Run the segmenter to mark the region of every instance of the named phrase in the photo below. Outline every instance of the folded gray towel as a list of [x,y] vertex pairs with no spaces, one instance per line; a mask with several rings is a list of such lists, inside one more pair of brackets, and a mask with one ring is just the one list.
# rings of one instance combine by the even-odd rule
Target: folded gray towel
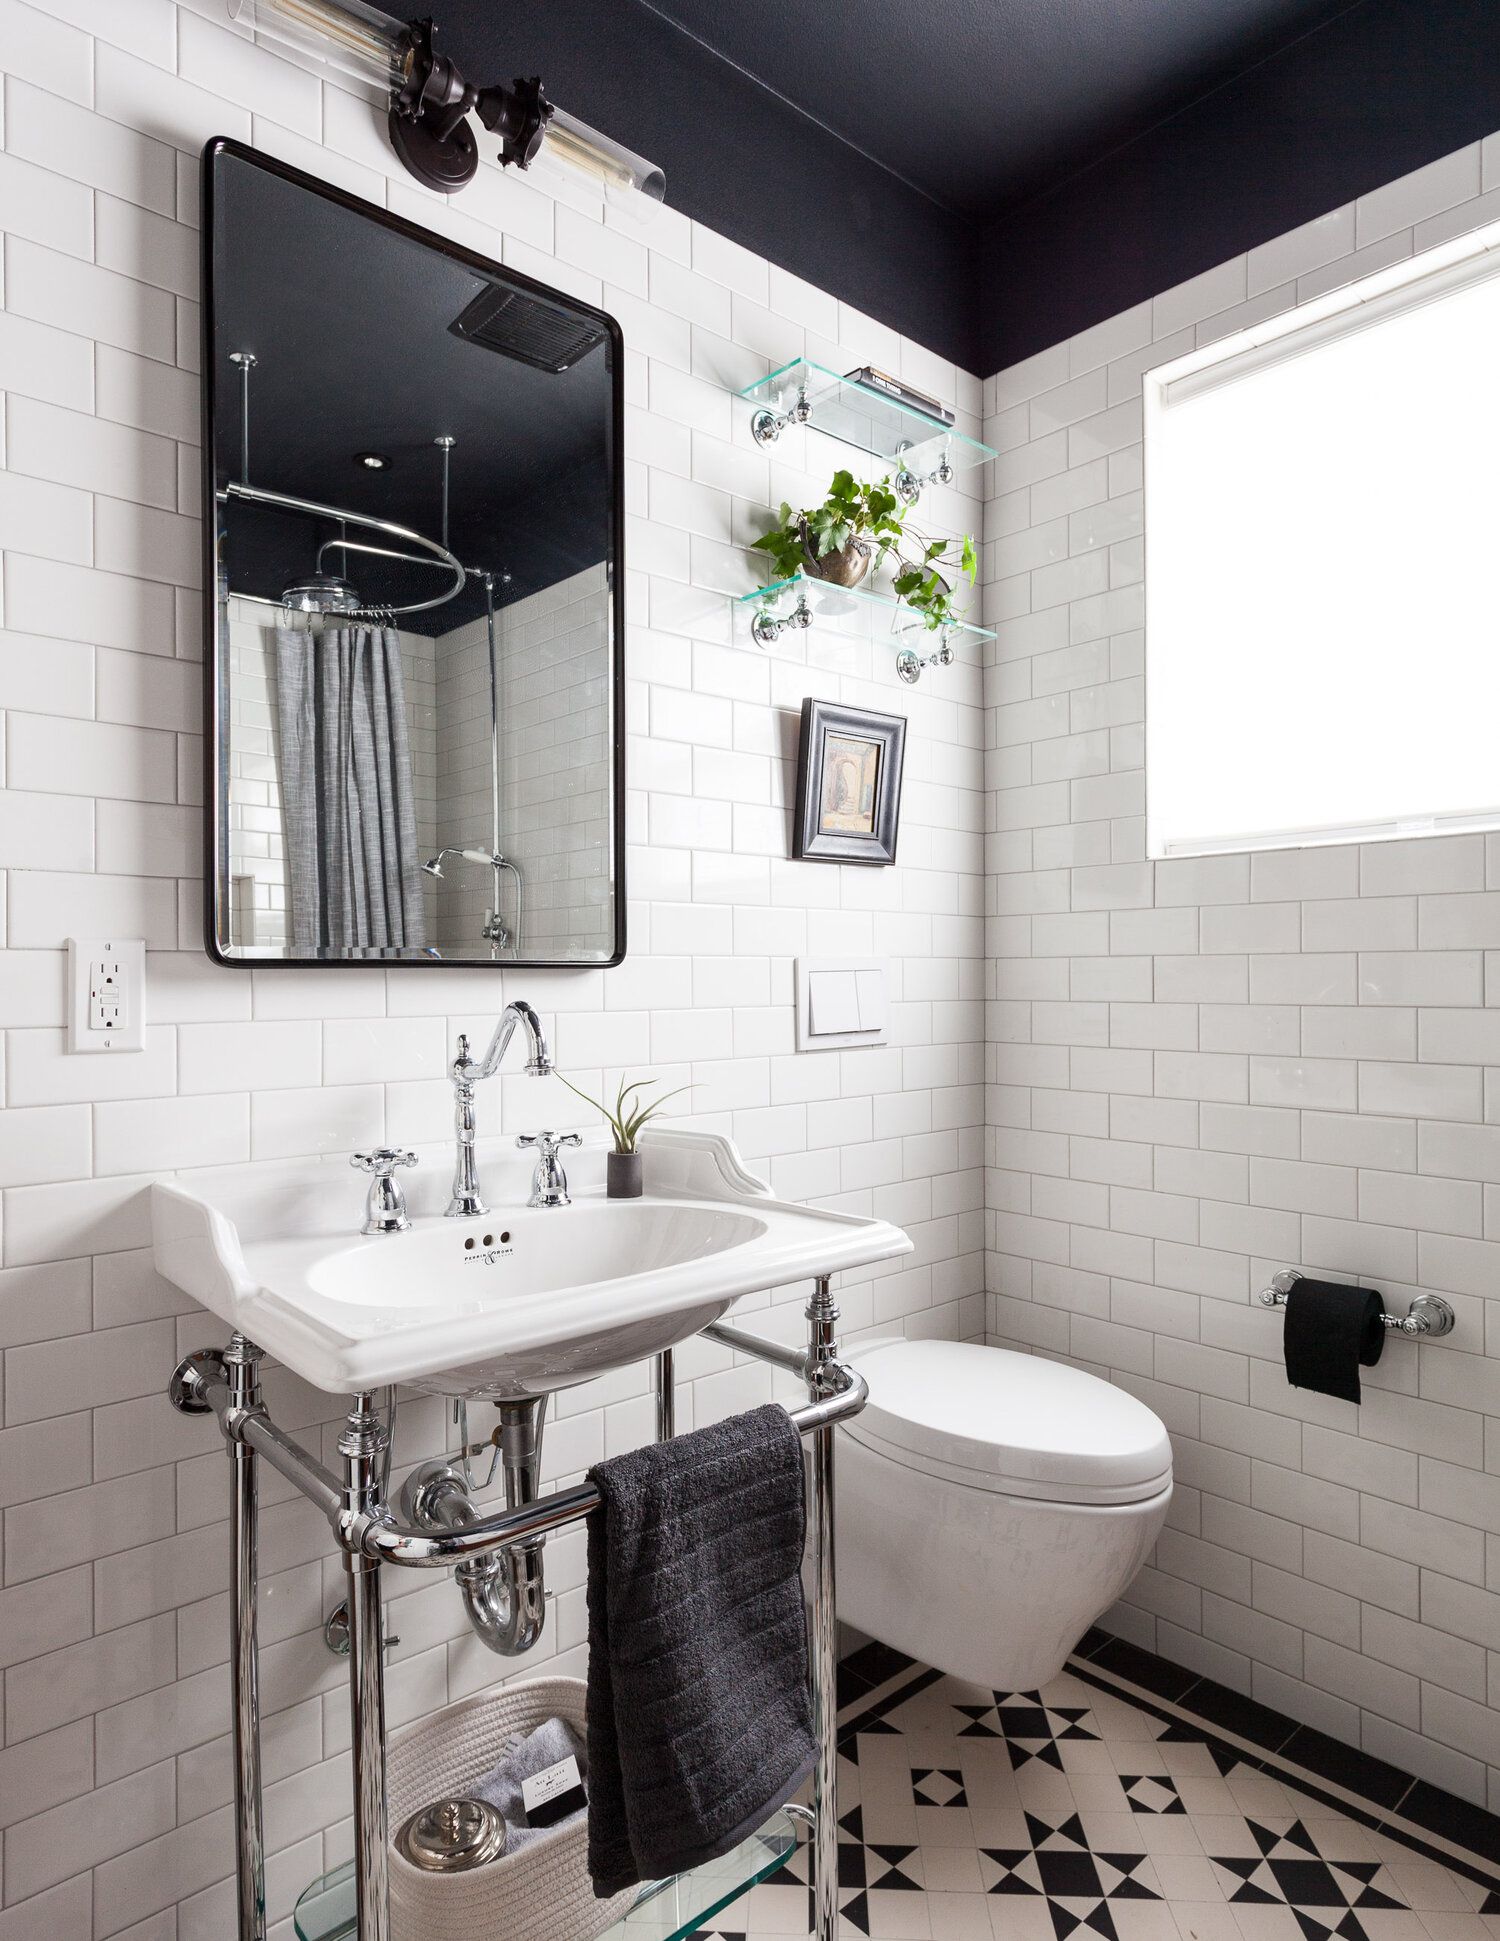
[[589,1472],[604,1501],[588,1518],[588,1616],[589,1870],[599,1899],[640,1881],[673,1875],[728,1851],[799,1787],[814,1763],[806,1624],[800,1574],[805,1528],[801,1440],[785,1409],[770,1406],[599,1464]]
[[529,1826],[523,1800],[522,1781],[572,1756],[578,1759],[581,1774],[587,1770],[584,1748],[575,1730],[561,1718],[547,1719],[528,1736],[511,1746],[496,1767],[466,1790],[469,1795],[489,1802],[500,1811],[507,1825],[507,1856],[531,1843],[549,1837],[576,1820],[576,1813],[542,1828]]

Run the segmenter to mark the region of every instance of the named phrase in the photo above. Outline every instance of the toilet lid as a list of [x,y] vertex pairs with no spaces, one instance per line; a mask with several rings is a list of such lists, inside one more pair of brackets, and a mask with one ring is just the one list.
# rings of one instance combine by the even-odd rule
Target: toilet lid
[[1143,1500],[1169,1486],[1172,1449],[1160,1419],[1133,1395],[1082,1370],[1044,1358],[978,1344],[932,1340],[898,1340],[850,1354],[871,1389],[867,1407],[844,1425],[849,1436],[908,1465],[994,1491],[1073,1503],[1123,1503]]

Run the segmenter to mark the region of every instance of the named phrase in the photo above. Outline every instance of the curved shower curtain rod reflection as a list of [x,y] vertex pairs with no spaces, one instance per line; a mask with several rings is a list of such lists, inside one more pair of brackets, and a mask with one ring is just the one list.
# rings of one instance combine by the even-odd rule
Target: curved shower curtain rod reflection
[[[231,480],[217,495],[221,501],[233,498],[352,523],[427,549],[425,556],[415,557],[349,541],[329,540],[325,545],[346,545],[351,549],[446,568],[454,575],[453,583],[435,598],[398,605],[381,603],[386,612],[399,615],[425,611],[447,603],[463,591],[470,573],[447,547],[408,527],[370,515]],[[233,598],[280,609],[284,601],[236,591]]]
[[[408,543],[423,550],[412,553],[349,539],[345,533],[320,543],[312,576],[285,589],[279,601],[244,592],[233,596],[245,602],[287,610],[290,606],[309,614],[343,614],[352,617],[376,611],[390,623],[404,615],[431,610],[456,598],[473,577],[485,586],[487,603],[491,599],[495,577],[485,568],[466,568],[449,548],[450,472],[455,438],[441,435],[433,441],[442,454],[441,493],[442,543],[401,524],[347,507],[335,506],[253,485],[250,480],[250,380],[259,360],[254,353],[242,349],[229,353],[239,377],[241,449],[239,481],[230,481],[215,493],[220,504],[235,498],[319,517],[326,517]],[[323,556],[330,548],[342,549],[346,566],[349,552],[449,570],[454,582],[434,598],[398,604],[383,602],[368,611],[345,576],[325,573]]]

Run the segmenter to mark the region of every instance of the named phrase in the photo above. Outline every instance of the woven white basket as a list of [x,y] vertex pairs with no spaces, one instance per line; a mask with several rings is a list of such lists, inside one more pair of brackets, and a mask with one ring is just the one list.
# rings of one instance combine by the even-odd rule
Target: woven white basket
[[[441,1875],[416,1868],[393,1843],[389,1855],[392,1941],[549,1941],[592,1941],[622,1917],[636,1896],[633,1888],[604,1902],[595,1898],[586,1865],[587,1819],[476,1869]],[[388,1774],[390,1823],[393,1837],[411,1814],[434,1799],[462,1794],[496,1765],[509,1746],[551,1717],[560,1717],[584,1735],[586,1686],[575,1678],[544,1678],[476,1695],[447,1707],[398,1735],[391,1743]]]

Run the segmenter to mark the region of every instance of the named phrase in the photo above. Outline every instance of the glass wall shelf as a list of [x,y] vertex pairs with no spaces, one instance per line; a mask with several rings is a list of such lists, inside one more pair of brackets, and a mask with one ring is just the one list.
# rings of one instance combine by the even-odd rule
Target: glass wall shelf
[[737,393],[757,407],[750,423],[758,443],[773,444],[788,426],[808,425],[881,460],[893,470],[900,495],[911,504],[927,482],[949,483],[956,472],[984,463],[996,455],[996,450],[940,422],[930,415],[809,360],[799,358]]
[[[780,1810],[726,1856],[666,1881],[647,1883],[626,1916],[609,1929],[601,1941],[683,1941],[707,1924],[718,1912],[784,1866],[795,1849],[798,1835],[789,1812]],[[298,1899],[293,1924],[299,1941],[355,1941],[357,1930],[354,1871],[352,1861],[315,1880]]]
[[811,627],[821,622],[838,626],[841,631],[858,631],[885,636],[900,644],[896,670],[907,683],[915,683],[926,665],[948,666],[954,660],[954,642],[992,640],[994,631],[960,619],[930,630],[920,616],[891,593],[864,585],[848,588],[800,574],[735,597],[736,610],[749,616],[749,636],[759,647],[769,647],[787,633]]

